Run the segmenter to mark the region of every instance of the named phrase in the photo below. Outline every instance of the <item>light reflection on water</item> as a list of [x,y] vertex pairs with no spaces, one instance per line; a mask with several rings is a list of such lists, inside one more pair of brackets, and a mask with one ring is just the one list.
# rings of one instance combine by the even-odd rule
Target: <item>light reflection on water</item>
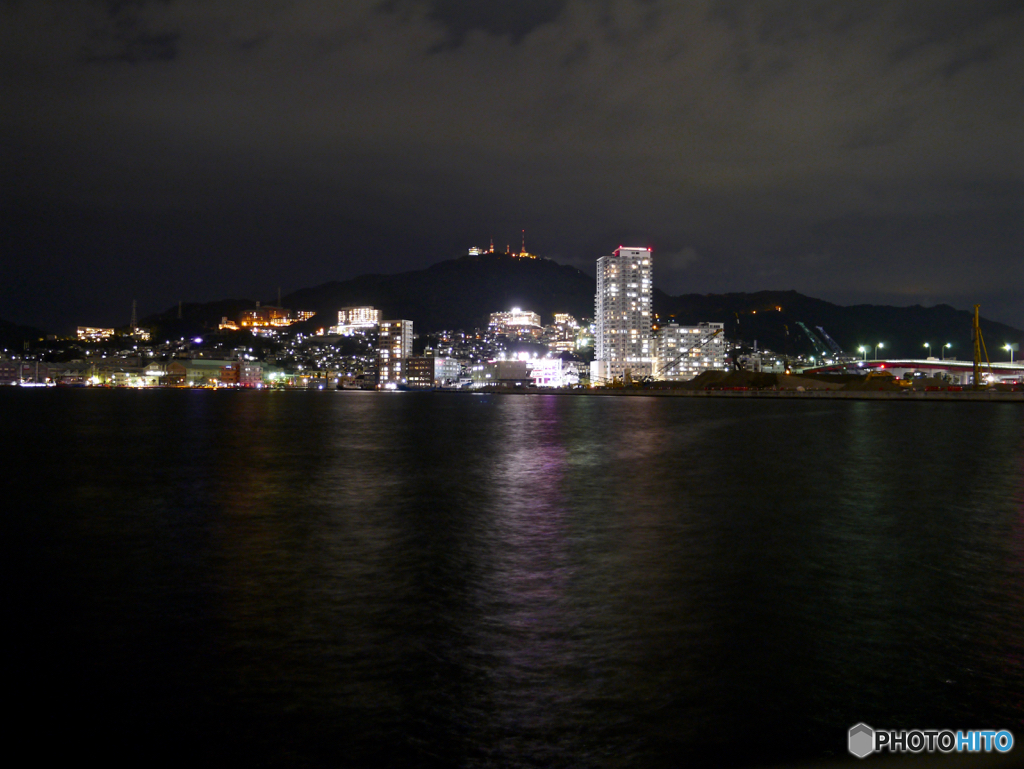
[[[887,727],[1007,728],[1024,735],[1024,420],[1015,404],[931,404],[341,393],[88,392],[2,393],[5,419],[30,459],[21,482],[48,490],[20,523],[32,561],[24,582],[32,617],[25,643],[42,644],[55,658],[47,683],[66,692],[64,716],[115,716],[139,740],[161,740],[172,729],[179,743],[269,765],[321,764],[674,766],[680,757],[714,752],[716,763],[747,764],[845,753],[844,731],[857,720]],[[780,729],[807,741],[777,753],[757,751]],[[45,483],[59,466],[62,483]]]

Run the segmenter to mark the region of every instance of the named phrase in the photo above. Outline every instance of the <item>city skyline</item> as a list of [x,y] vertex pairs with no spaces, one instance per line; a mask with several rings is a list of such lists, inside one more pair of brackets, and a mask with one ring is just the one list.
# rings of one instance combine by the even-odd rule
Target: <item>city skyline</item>
[[42,327],[117,324],[135,299],[142,317],[177,304],[233,297],[257,299],[368,273],[390,274],[420,268],[490,242],[524,249],[588,271],[610,242],[648,244],[659,253],[658,288],[672,294],[793,290],[839,304],[983,306],[988,317],[1023,327],[1024,162],[1019,137],[1024,129],[1024,10],[1018,2],[781,2],[764,4],[717,0],[684,4],[614,0],[600,5],[560,0],[484,4],[461,1],[240,3],[236,0],[69,4],[41,1],[0,5],[0,137],[8,148],[2,168],[0,319]]
[[[794,372],[855,374],[854,391],[883,384],[889,388],[962,393],[968,364],[973,384],[985,373],[985,385],[1019,386],[1021,369],[1012,365],[1017,344],[1004,344],[1011,363],[991,366],[977,313],[974,318],[974,358],[969,364],[944,355],[952,343],[942,344],[942,358],[931,357],[933,344],[925,342],[928,358],[877,357],[885,342],[875,343],[875,358],[868,364],[865,345],[857,348],[862,360],[843,349],[820,324],[813,332],[804,321],[795,321],[813,347],[812,353],[791,354],[787,328],[782,350],[727,339],[725,323],[702,321],[682,327],[670,314],[662,324],[652,309],[653,256],[650,248],[621,247],[598,259],[593,323],[581,325],[570,313],[555,311],[550,325],[541,325],[541,314],[518,306],[488,313],[487,329],[427,332],[414,356],[414,320],[384,320],[382,310],[370,305],[348,305],[328,313],[337,325],[289,328],[294,324],[316,319],[320,313],[271,305],[242,310],[235,321],[224,315],[210,339],[185,333],[174,342],[153,343],[153,330],[138,326],[134,307],[128,329],[78,327],[78,345],[55,337],[40,346],[25,345],[25,355],[0,356],[0,384],[37,386],[290,388],[384,390],[475,388],[659,388],[693,380],[700,389],[748,389],[756,378],[755,389],[842,389],[848,382],[776,379]],[[784,319],[782,305],[760,306],[761,315]],[[518,256],[543,268],[525,249]],[[742,325],[737,312],[735,330],[740,334]]]
[[[99,332],[111,332],[129,333],[133,327],[138,332],[155,323],[159,325],[176,316],[180,319],[184,308],[186,316],[193,315],[198,310],[201,316],[227,309],[230,317],[218,315],[220,329],[234,330],[262,324],[255,319],[262,318],[271,326],[283,326],[320,316],[316,311],[290,309],[284,305],[308,301],[310,294],[316,295],[325,290],[331,290],[341,285],[351,285],[356,294],[367,291],[368,286],[379,287],[381,280],[411,278],[415,280],[431,272],[431,268],[445,266],[459,271],[460,257],[431,265],[427,270],[416,270],[390,275],[363,275],[352,281],[339,283],[335,281],[316,286],[299,289],[295,296],[285,295],[286,302],[282,300],[282,291],[278,288],[276,299],[267,291],[263,300],[256,298],[244,299],[221,297],[208,302],[180,301],[157,312],[145,311],[141,314],[137,310],[137,300],[133,300],[128,308],[113,308],[107,303],[103,303],[103,308],[94,310],[89,319],[101,312],[114,320],[107,326],[96,326],[81,318],[68,318],[60,327],[48,326],[36,329],[40,333],[55,334],[59,337],[74,336],[77,332],[80,337],[83,329]],[[694,298],[730,300],[736,297],[746,297],[755,302],[765,295],[771,295],[774,303],[782,295],[808,300],[812,303],[822,301],[815,297],[808,297],[795,292],[762,291],[750,293],[702,294],[693,293],[672,297],[662,292],[663,299],[689,300]],[[927,312],[936,311],[971,312],[965,308],[958,308],[943,304],[932,307],[913,306],[909,307],[898,307],[883,305],[844,306],[836,303],[835,308],[855,310],[865,307],[876,307],[883,310],[905,311],[922,310]],[[498,259],[512,257],[513,262],[521,261],[524,256],[532,260],[539,260],[562,268],[567,266],[535,255],[512,252],[491,252],[471,247],[467,250],[469,256],[491,256]],[[331,309],[320,321],[327,323],[326,316],[333,318],[337,312],[338,325],[331,325],[331,333],[341,333],[346,323],[345,316],[351,311],[365,310],[365,307],[343,307],[338,311]],[[524,311],[527,316],[537,314],[514,307],[511,312],[502,311],[496,315],[514,315]],[[987,310],[982,309],[982,321],[1006,325],[991,317]],[[581,270],[573,268],[581,277],[593,279],[595,287],[599,282],[598,278],[591,278]],[[529,303],[528,292],[516,294]],[[10,319],[0,316],[0,322],[10,323]],[[204,327],[209,325],[209,319],[200,321]],[[362,319],[354,325],[365,325],[366,319]],[[22,328],[26,333],[32,329],[26,325]],[[1021,330],[1010,328],[1015,335]],[[547,314],[558,314],[557,308]],[[355,302],[366,301],[364,296]],[[123,318],[130,316],[130,320],[126,323]],[[648,253],[653,254],[653,249],[646,249]],[[588,300],[588,306],[593,307],[593,303]],[[492,324],[496,314],[492,313]],[[658,291],[651,280],[651,286]],[[350,300],[342,304],[352,304]],[[590,317],[588,312],[582,317]],[[675,317],[670,312],[667,317]]]

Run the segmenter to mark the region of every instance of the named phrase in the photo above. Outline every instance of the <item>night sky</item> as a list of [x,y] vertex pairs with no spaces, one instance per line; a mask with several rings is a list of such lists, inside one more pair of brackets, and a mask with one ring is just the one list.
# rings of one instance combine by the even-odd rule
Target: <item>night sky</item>
[[984,316],[1024,328],[1024,1],[860,0],[743,2],[404,0],[199,0],[177,1],[0,0],[0,130],[2,174],[0,318],[63,332],[81,325],[124,325],[137,298],[140,317],[186,301],[257,298],[363,274],[420,268],[490,242],[518,250],[523,227],[529,251],[593,272],[595,259],[622,244],[654,247],[656,286],[673,294],[792,289],[838,303],[981,305]]

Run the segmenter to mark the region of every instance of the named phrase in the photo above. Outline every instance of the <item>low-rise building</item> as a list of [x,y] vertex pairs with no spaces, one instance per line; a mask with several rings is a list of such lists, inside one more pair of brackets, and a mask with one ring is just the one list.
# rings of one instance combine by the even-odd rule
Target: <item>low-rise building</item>
[[44,384],[51,380],[51,365],[40,361],[26,361],[6,359],[0,361],[0,384],[18,384],[22,383],[35,384]]
[[50,377],[55,384],[80,386],[86,384],[93,371],[93,366],[83,361],[72,361],[64,363],[56,364],[51,364]]
[[576,361],[567,361],[557,358],[543,358],[532,361],[530,375],[534,385],[538,387],[560,388],[573,387],[580,383],[580,366],[588,366]]
[[669,323],[658,329],[655,335],[656,360],[654,379],[676,381],[691,380],[704,371],[713,370],[726,371],[726,361],[727,343],[724,337],[724,323],[700,323],[695,326],[681,326],[676,323]]
[[141,376],[145,386],[156,386],[164,384],[164,377],[166,377],[168,372],[168,363],[164,362],[154,362],[149,364],[142,369]]
[[530,376],[527,362],[522,360],[510,360],[506,361],[491,361],[475,364],[469,368],[473,387],[496,386],[517,387],[531,386],[533,382]]
[[737,361],[740,368],[753,372],[764,373],[785,373],[787,366],[785,360],[781,357],[769,351],[755,351],[749,354],[740,356]]
[[262,386],[264,377],[264,364],[258,361],[238,360],[222,366],[220,374],[220,384],[248,388]]
[[114,387],[140,387],[144,386],[143,376],[143,368],[136,366],[121,366],[117,367],[112,367],[105,370],[106,383]]
[[196,359],[176,359],[168,363],[162,383],[173,386],[192,387],[201,387],[216,386],[222,383],[221,377],[224,367],[235,363],[235,361]]
[[436,387],[434,358],[428,357],[411,357],[406,359],[406,368],[405,373],[407,385],[413,389],[430,389]]
[[406,359],[406,383],[410,388],[419,389],[426,389],[438,387],[457,387],[460,379],[462,367],[458,361],[452,358],[436,357],[411,357]]

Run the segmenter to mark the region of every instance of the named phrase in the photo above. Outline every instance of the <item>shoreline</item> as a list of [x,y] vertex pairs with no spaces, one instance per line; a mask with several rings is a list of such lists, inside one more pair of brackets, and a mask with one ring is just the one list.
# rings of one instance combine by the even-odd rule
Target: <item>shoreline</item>
[[497,388],[466,391],[452,390],[439,390],[435,392],[460,392],[472,394],[545,395],[633,397],[745,398],[760,398],[794,400],[820,400],[824,399],[857,400],[933,401],[940,402],[1011,402],[1024,403],[1024,392],[970,391],[955,392],[943,391],[866,391],[814,390],[801,391],[789,390],[651,390],[633,389],[603,390],[583,389],[571,390],[557,389],[543,390],[536,388]]
[[371,393],[391,395],[414,393],[437,393],[463,395],[554,395],[580,397],[657,397],[771,399],[794,400],[849,400],[959,402],[999,402],[1024,403],[1024,391],[1009,392],[989,391],[918,391],[910,390],[888,391],[818,389],[801,391],[793,390],[719,389],[709,390],[659,389],[642,389],[638,388],[606,389],[517,388],[445,389],[440,388],[391,391],[377,390],[356,390],[309,387],[266,387],[262,388],[157,386],[141,388],[96,386],[91,387],[75,386],[30,386],[25,389],[90,390],[145,390],[195,390],[263,392],[322,392]]

